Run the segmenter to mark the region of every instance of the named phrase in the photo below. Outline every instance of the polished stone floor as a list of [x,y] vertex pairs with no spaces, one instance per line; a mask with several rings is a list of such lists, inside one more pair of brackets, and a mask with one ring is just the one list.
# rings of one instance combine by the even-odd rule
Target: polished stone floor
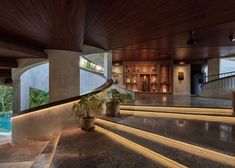
[[151,118],[147,117],[127,116],[123,116],[119,118],[116,118],[103,116],[103,118],[119,123],[136,128],[143,130],[161,135],[167,137],[178,140],[188,143],[214,150],[230,155],[235,156],[235,125],[215,122],[196,121],[192,120],[182,120],[170,118]]
[[166,145],[167,144],[158,143],[149,139],[143,138],[145,137],[138,136],[130,132],[127,132],[124,130],[119,129],[115,126],[106,125],[101,123],[97,122],[97,126],[98,125],[121,136],[131,141],[151,150],[160,154],[168,158],[188,167],[195,168],[202,168],[206,167],[211,168],[211,167],[216,168],[230,168],[230,166],[205,158],[204,157],[189,153],[179,149]]
[[162,166],[131,150],[114,141],[105,135],[101,133],[95,131],[91,132],[84,132],[79,129],[72,130],[66,131],[62,134],[58,144],[54,158],[52,162],[52,168],[118,168],[157,168]]
[[195,107],[202,107],[221,108],[231,108],[231,100],[220,99],[206,98],[195,96],[191,96],[171,95],[166,95],[146,94],[136,94],[135,96],[135,100],[133,103],[129,103],[127,104],[136,105],[142,105],[161,106],[172,106]]

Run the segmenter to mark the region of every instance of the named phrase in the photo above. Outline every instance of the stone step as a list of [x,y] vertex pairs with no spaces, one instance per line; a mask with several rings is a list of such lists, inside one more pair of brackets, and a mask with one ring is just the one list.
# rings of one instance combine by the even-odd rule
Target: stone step
[[158,153],[181,164],[191,167],[211,167],[215,168],[228,167],[235,167],[235,157],[218,152],[214,151],[201,147],[189,144],[183,142],[168,138],[144,131],[127,126],[113,122],[108,121],[101,119],[97,119],[96,124],[101,127],[117,134],[131,141]]
[[172,113],[187,114],[204,115],[222,116],[232,116],[233,114],[233,113],[232,109],[224,108],[202,108],[184,107],[173,107],[161,106],[163,107],[157,106],[148,106],[130,105],[121,105],[119,110],[139,111],[157,112],[166,113]]
[[55,135],[50,139],[48,143],[42,151],[36,158],[32,165],[32,168],[50,168],[54,154],[56,150],[58,142],[60,138],[60,135],[62,134],[58,134],[56,135]]
[[31,167],[33,163],[33,161],[28,161],[26,162],[16,162],[4,163],[0,163],[0,168],[31,168]]
[[[158,157],[161,161],[165,160],[164,165],[160,164],[159,162],[151,158],[155,158],[156,153],[149,151],[147,153],[149,155],[145,155],[146,153],[143,153],[144,149],[133,143],[128,143],[125,139],[119,138],[111,132],[106,131],[100,127],[96,126],[95,131],[85,132],[79,129],[68,130],[63,132],[59,141],[52,163],[51,168],[58,168],[62,167],[71,168],[75,167],[78,168],[91,168],[95,167],[104,168],[111,167],[109,168],[117,167],[140,168],[138,167],[149,168],[176,167],[177,168],[185,168],[185,166],[159,156]],[[131,144],[135,148],[130,148]],[[140,152],[137,148],[142,150]]]
[[40,141],[28,140],[17,144],[11,145],[10,143],[6,144],[0,145],[0,168],[30,168],[34,162],[35,158],[39,155],[43,148],[45,148],[45,147],[48,142],[49,141]]
[[232,124],[235,124],[235,117],[233,116],[229,116],[213,115],[205,115],[189,114],[175,113],[159,112],[145,111],[131,110],[127,110],[121,109],[120,112],[121,115],[130,116],[150,117],[155,118],[172,118],[176,119],[193,120],[201,121],[216,122]]

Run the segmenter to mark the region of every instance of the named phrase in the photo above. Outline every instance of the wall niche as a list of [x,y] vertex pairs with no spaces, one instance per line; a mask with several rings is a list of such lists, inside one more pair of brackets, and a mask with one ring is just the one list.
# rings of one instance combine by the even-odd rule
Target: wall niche
[[172,62],[170,61],[158,62],[140,62],[136,61],[138,62],[124,62],[123,65],[123,70],[124,74],[123,78],[123,82],[127,89],[129,89],[136,92],[143,93],[172,93]]

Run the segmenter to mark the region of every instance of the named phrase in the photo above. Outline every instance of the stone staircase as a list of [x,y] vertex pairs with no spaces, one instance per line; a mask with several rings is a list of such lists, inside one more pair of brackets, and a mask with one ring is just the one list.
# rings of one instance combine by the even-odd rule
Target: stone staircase
[[125,105],[121,105],[120,108],[120,113],[124,116],[133,116],[159,118],[171,118],[189,120],[205,121],[212,122],[218,122],[231,124],[235,124],[235,116],[232,109],[226,108],[202,108],[182,107],[167,107],[149,106],[145,106]]
[[114,121],[110,121],[102,119],[98,119],[96,122],[97,125],[130,141],[141,146],[142,147],[161,155],[178,163],[187,167],[211,167],[215,168],[230,167],[235,167],[235,156],[227,154],[221,150],[220,152],[204,147],[188,143],[182,142],[182,141],[170,138],[146,131],[139,129],[134,128],[126,125],[120,124]]
[[[77,167],[75,168],[111,167],[139,167],[143,168],[158,167],[207,167],[220,168],[235,167],[235,140],[233,134],[229,134],[229,130],[234,128],[235,121],[231,109],[212,109],[167,107],[127,106],[121,106],[121,112],[122,118],[101,116],[96,119],[96,129],[92,132],[84,132],[79,129],[67,130],[53,137],[34,161],[26,164],[31,164],[33,168],[51,168],[63,167],[70,168]],[[218,133],[213,132],[213,128],[220,130],[225,130]],[[164,127],[164,121],[169,128]],[[190,116],[193,118],[186,118]]]
[[180,140],[176,138],[171,138],[149,131],[143,130],[139,128],[135,128],[124,124],[119,124],[117,118],[106,120],[100,118],[96,120],[96,130],[93,132],[84,132],[79,129],[64,131],[59,138],[55,152],[53,152],[53,159],[50,159],[50,167],[56,168],[59,167],[64,167],[68,168],[73,167],[138,167],[207,167],[219,168],[235,167],[235,158],[234,147],[229,150],[225,150],[229,148],[220,149],[220,146],[214,148],[206,144],[196,144],[192,142],[188,142],[185,140]]
[[97,126],[95,131],[89,132],[85,132],[78,129],[68,130],[63,132],[59,140],[55,154],[51,163],[51,168],[88,168],[101,167],[99,168],[126,167],[130,168],[133,167],[145,167],[149,168],[160,167],[165,167],[153,161],[154,160],[149,159],[142,155],[135,152],[128,148],[124,146],[119,142],[115,141],[106,134],[102,133]]
[[9,143],[0,145],[0,168],[30,168],[38,154],[41,153],[42,149],[45,147],[48,142],[46,141],[34,141],[30,140],[21,143],[14,146]]

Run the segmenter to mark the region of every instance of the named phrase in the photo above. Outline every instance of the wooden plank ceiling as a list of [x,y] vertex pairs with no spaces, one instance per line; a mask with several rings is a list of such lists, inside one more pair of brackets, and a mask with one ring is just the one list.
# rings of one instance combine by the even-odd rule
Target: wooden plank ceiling
[[[83,44],[94,46],[108,50],[113,50],[113,59],[115,62],[135,60],[162,60],[167,59],[196,61],[197,60],[204,60],[209,58],[230,56],[235,54],[234,43],[230,42],[228,37],[235,32],[235,12],[234,8],[235,4],[234,0],[174,0],[149,0],[145,1],[141,0],[1,0],[0,9],[0,58],[5,59],[14,64],[14,60],[22,58],[45,58],[44,49],[56,49],[80,51]],[[198,40],[198,44],[191,46],[186,43],[190,36],[189,32],[194,29],[196,30],[194,36]]]

